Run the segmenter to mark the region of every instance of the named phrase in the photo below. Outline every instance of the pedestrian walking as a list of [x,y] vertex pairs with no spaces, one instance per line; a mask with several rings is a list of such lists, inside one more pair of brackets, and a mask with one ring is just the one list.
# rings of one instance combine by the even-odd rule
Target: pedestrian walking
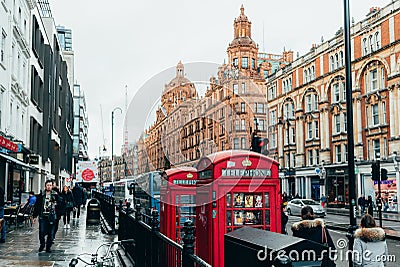
[[30,191],[29,194],[28,202],[30,206],[34,206],[36,202],[36,197],[34,191]]
[[6,237],[6,224],[4,218],[4,212],[5,196],[5,192],[2,186],[0,186],[0,226],[1,230],[0,232],[1,234],[0,239],[0,243],[5,243]]
[[53,185],[53,189],[57,194],[58,197],[56,206],[55,207],[56,214],[57,216],[56,220],[54,224],[54,227],[53,242],[54,240],[59,227],[59,222],[65,213],[65,200],[62,195],[62,193],[57,186]]
[[361,213],[361,215],[365,213],[365,198],[363,194],[358,198],[358,205],[360,209]]
[[[325,226],[323,219],[315,219],[315,216],[312,207],[308,206],[304,206],[301,211],[301,215],[302,221],[293,224],[291,229],[293,233],[293,236],[302,238],[310,240],[324,245],[334,250],[335,250],[335,246],[333,241],[328,230]],[[322,255],[324,255],[321,266],[336,266],[333,260],[329,258],[329,251],[324,251]]]
[[[377,226],[375,221],[373,217],[369,214],[365,214],[361,219],[360,224],[360,228],[355,231],[354,238],[353,254],[354,256],[353,263],[354,261],[354,266],[366,266],[381,267],[385,266],[385,262],[381,260],[387,259],[388,251],[387,244],[385,240],[386,235],[383,229]],[[364,256],[368,254],[368,257]]]
[[65,185],[63,188],[62,196],[63,196],[65,204],[65,211],[63,216],[64,228],[69,229],[70,227],[70,223],[71,213],[75,208],[76,205],[74,199],[73,195],[68,186]]
[[[53,185],[51,180],[45,181],[45,189],[37,198],[35,205],[33,216],[33,222],[34,224],[39,216],[39,237],[40,243],[39,252],[42,252],[46,245],[46,252],[50,253],[53,241],[54,235],[54,226],[56,219],[55,207],[58,200],[58,197],[56,192],[52,190]],[[45,239],[47,235],[47,241]]]
[[[281,219],[281,232],[282,234],[286,234],[286,235],[288,234],[286,228],[286,227],[288,220],[287,210],[287,206],[286,204],[282,204]],[[287,203],[286,201],[285,203]]]
[[373,205],[372,196],[369,195],[368,198],[367,202],[368,206],[368,214],[372,216],[373,218]]
[[78,183],[75,183],[75,185],[72,189],[72,192],[74,200],[76,206],[75,206],[76,208],[73,213],[73,217],[75,220],[75,217],[79,219],[81,206],[83,204],[83,200],[84,196],[83,195],[83,191],[82,187],[80,187]]
[[322,193],[321,200],[320,198],[322,208],[326,208],[325,207],[327,200],[326,196],[323,194]]

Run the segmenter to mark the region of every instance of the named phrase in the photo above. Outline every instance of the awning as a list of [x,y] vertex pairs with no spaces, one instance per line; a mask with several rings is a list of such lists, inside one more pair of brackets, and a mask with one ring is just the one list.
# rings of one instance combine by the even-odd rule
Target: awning
[[27,164],[26,163],[15,158],[9,155],[4,154],[0,153],[0,157],[2,157],[7,160],[7,161],[12,162],[23,168],[21,169],[28,170],[35,170],[36,168]]

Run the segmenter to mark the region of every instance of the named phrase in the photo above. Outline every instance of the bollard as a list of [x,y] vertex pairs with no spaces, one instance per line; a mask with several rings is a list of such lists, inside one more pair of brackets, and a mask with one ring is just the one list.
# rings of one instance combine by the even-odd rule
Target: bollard
[[151,228],[152,232],[151,247],[151,254],[152,252],[151,259],[151,266],[160,266],[160,256],[161,254],[159,248],[160,250],[160,242],[158,237],[157,236],[159,233],[159,223],[158,216],[159,214],[157,210],[152,210],[151,215]]
[[141,212],[141,207],[140,203],[137,203],[136,206],[135,219],[138,221],[140,221],[142,217]]
[[184,241],[183,250],[183,267],[193,267],[194,265],[193,261],[190,259],[189,255],[193,255],[194,253],[194,244],[195,238],[194,234],[195,229],[192,221],[191,220],[187,220],[184,224],[184,230],[183,243]]
[[152,231],[159,231],[159,224],[158,215],[159,215],[157,210],[152,210],[151,215],[152,216],[151,221],[151,225]]

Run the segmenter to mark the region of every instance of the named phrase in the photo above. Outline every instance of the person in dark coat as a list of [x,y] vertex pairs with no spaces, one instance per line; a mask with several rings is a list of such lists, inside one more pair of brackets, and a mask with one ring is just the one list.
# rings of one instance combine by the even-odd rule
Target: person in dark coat
[[364,195],[361,195],[358,199],[358,204],[360,208],[361,214],[364,214],[365,212],[365,199]]
[[70,217],[72,210],[74,210],[76,206],[73,195],[71,191],[68,186],[64,185],[62,195],[63,199],[64,197],[65,205],[65,211],[63,215],[64,228],[70,229]]
[[73,218],[77,217],[79,219],[80,214],[80,210],[81,206],[83,203],[84,196],[83,195],[83,191],[82,187],[80,187],[78,183],[75,183],[75,185],[72,189],[72,192],[74,200],[76,206],[75,206],[76,208],[73,213]]
[[[58,196],[56,192],[52,190],[53,186],[53,182],[49,180],[45,182],[45,190],[39,195],[37,197],[33,214],[33,222],[34,224],[39,216],[39,237],[40,243],[39,252],[42,252],[46,245],[46,252],[50,253],[54,235],[54,227],[55,219],[53,222],[51,214],[55,209],[56,204],[58,200]],[[47,240],[45,240],[46,234],[47,236]]]
[[367,199],[368,207],[368,214],[372,216],[373,218],[373,204],[372,197],[370,196],[368,196],[368,201]]
[[58,197],[57,204],[55,208],[56,213],[57,217],[55,222],[54,225],[54,232],[53,239],[54,241],[57,231],[58,231],[59,223],[60,220],[65,213],[65,200],[62,196],[62,194],[58,188],[58,187],[53,185],[53,189],[56,193],[57,192]]
[[281,232],[282,234],[286,234],[287,236],[287,232],[286,227],[288,221],[288,217],[286,209],[286,206],[287,208],[286,204],[282,204],[281,219],[281,229],[282,227]]
[[[312,207],[308,206],[304,206],[301,211],[301,215],[302,221],[293,224],[291,228],[292,232],[293,232],[293,236],[313,241],[317,243],[324,244],[326,243],[331,250],[335,250],[335,246],[330,234],[328,230],[325,226],[323,219],[315,219],[315,216]],[[324,253],[323,265],[320,266],[336,266],[333,260],[329,258],[329,250]],[[323,236],[326,236],[326,240],[323,240]],[[322,235],[324,230],[326,235]]]

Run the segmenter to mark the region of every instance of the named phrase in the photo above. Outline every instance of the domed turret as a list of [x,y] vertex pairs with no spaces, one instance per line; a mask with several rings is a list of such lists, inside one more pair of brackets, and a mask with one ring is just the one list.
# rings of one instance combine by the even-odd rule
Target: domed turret
[[197,93],[194,84],[188,79],[184,75],[184,66],[180,60],[176,67],[176,75],[169,83],[165,85],[165,88],[163,93],[161,102],[163,110],[165,110],[166,114],[169,114],[175,107],[188,100],[196,97]]

